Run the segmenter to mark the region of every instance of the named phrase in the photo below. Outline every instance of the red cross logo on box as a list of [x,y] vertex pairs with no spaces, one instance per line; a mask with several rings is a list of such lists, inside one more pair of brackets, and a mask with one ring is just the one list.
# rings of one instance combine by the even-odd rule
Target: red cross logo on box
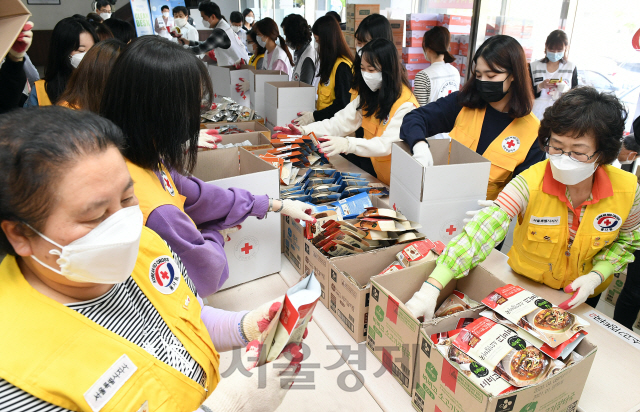
[[235,258],[241,261],[246,261],[254,259],[258,254],[260,242],[257,237],[251,236],[244,236],[246,237],[240,238],[236,241],[235,237],[225,246],[225,250],[227,250],[227,246],[233,247],[233,254]]
[[455,225],[450,225],[445,231],[451,236],[453,233],[457,231],[457,229],[453,226]]
[[502,147],[504,151],[508,153],[512,153],[518,150],[520,146],[520,142],[518,138],[515,136],[510,136],[505,138],[502,142]]
[[241,251],[245,253],[243,254],[249,254],[249,253],[253,247],[249,243],[245,243],[244,247],[241,248]]

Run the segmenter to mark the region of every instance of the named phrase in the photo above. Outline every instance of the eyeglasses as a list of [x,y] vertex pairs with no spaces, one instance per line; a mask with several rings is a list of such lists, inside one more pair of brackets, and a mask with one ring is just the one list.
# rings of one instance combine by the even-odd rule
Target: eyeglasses
[[573,160],[580,162],[587,162],[595,156],[599,151],[594,152],[591,156],[583,153],[572,151],[565,151],[559,148],[554,147],[547,144],[544,146],[544,150],[547,154],[552,155],[567,155]]

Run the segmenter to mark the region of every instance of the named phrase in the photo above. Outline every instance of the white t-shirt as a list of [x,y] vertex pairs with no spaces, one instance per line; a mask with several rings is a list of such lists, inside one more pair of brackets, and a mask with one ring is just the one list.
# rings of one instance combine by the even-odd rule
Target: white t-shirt
[[448,63],[441,62],[431,63],[429,67],[417,73],[414,83],[414,94],[420,105],[423,106],[440,98],[459,90],[460,86],[460,72],[455,67]]

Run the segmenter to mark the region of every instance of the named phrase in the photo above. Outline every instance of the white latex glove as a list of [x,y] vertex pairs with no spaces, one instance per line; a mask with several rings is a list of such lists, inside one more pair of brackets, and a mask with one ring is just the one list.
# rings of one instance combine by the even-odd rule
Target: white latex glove
[[33,32],[32,33],[33,23],[29,20],[23,27],[21,32],[16,40],[10,49],[8,53],[9,58],[14,61],[21,61],[31,45],[32,42]]
[[417,318],[421,316],[423,317],[425,322],[433,318],[437,301],[440,291],[437,287],[425,281],[420,290],[416,292],[413,296],[405,305],[412,313]]
[[232,241],[229,235],[238,231],[243,227],[241,225],[237,225],[227,229],[218,230],[218,231],[223,237],[226,242]]
[[[300,363],[303,357],[300,345],[290,344],[283,350],[282,355],[275,361],[256,368],[260,345],[259,341],[252,341],[243,352],[242,359],[245,368],[252,376],[246,376],[240,371],[236,371],[230,376],[222,379],[213,392],[203,404],[201,409],[216,412],[242,412],[255,411],[268,412],[275,411],[282,402],[301,367]],[[287,359],[292,359],[287,365]],[[287,358],[283,357],[287,353]]]
[[198,145],[199,148],[210,149],[217,149],[217,143],[221,143],[222,139],[219,135],[217,130],[213,129],[201,129],[199,134]]
[[299,128],[292,124],[290,124],[286,126],[275,126],[274,128],[274,132],[277,132],[282,133],[288,135],[294,135],[299,136],[303,134],[303,131]]
[[348,139],[344,137],[334,136],[323,136],[320,140],[324,140],[319,146],[320,150],[319,151],[329,157],[338,155],[342,153],[347,153],[349,147],[349,143]]
[[312,209],[312,205],[296,200],[286,199],[282,201],[283,203],[283,207],[279,213],[289,216],[293,218],[297,221],[301,220],[308,221],[315,224],[316,219],[310,215]]
[[413,150],[413,158],[423,165],[425,167],[429,167],[433,166],[433,158],[428,144],[424,141],[420,141],[414,145]]
[[315,119],[313,115],[313,112],[305,111],[307,112],[300,112],[296,114],[300,117],[297,118],[292,121],[295,125],[301,126],[305,126],[307,125],[315,122]]
[[589,297],[589,296],[594,294],[595,290],[603,281],[603,277],[597,272],[593,271],[585,275],[579,277],[563,289],[567,293],[574,293],[572,297],[559,305],[560,308],[566,310],[570,310],[585,302]]
[[[466,215],[470,217],[463,219],[463,221],[465,224],[471,221],[475,216],[481,209],[478,210],[468,211],[467,210]],[[487,200],[478,200],[478,205],[482,207],[480,208],[485,208],[493,205],[494,203],[493,201]]]

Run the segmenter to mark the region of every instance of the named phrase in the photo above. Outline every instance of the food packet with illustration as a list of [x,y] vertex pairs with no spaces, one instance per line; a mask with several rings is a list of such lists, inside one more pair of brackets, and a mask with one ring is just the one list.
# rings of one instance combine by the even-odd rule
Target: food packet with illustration
[[465,294],[455,289],[452,294],[446,298],[443,302],[434,313],[434,317],[443,317],[475,307],[479,306],[479,303],[471,299]]

